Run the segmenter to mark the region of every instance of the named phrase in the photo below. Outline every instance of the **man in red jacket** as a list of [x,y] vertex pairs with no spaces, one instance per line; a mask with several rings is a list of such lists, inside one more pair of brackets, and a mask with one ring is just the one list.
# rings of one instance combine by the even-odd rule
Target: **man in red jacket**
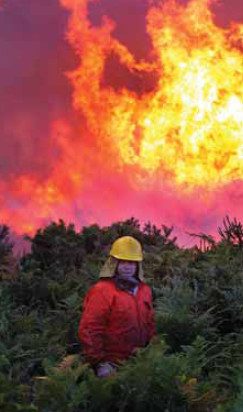
[[155,319],[152,301],[152,295],[151,288],[145,282],[143,277],[142,264],[143,257],[140,243],[132,237],[128,236],[124,236],[116,240],[112,246],[109,257],[102,269],[100,275],[100,279],[89,291],[85,297],[84,302],[84,309],[79,328],[79,337],[83,347],[84,358],[93,368],[98,377],[102,377],[109,376],[117,370],[120,362],[128,359],[130,356],[135,354],[137,348],[146,347],[155,333]]

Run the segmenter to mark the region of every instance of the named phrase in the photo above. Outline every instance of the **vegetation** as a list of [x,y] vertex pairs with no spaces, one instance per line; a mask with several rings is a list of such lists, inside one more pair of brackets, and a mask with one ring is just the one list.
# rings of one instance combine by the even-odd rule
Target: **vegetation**
[[[216,241],[205,234],[197,234],[201,246],[188,249],[179,248],[172,229],[164,226],[158,228],[148,222],[142,229],[135,218],[103,228],[96,225],[85,227],[78,233],[73,225],[67,225],[61,220],[39,230],[31,239],[31,252],[21,258],[18,265],[13,265],[13,246],[9,238],[9,228],[0,225],[0,410],[7,412],[23,411],[60,412],[151,412],[239,412],[243,409],[243,235],[241,223],[226,217],[219,231],[220,239]],[[132,235],[143,244],[145,258],[144,267],[146,280],[152,288],[156,317],[157,337],[145,348],[138,350],[137,354],[121,367],[118,373],[111,378],[98,379],[83,360],[81,347],[77,337],[78,324],[82,313],[82,302],[87,291],[98,279],[100,270],[113,241],[121,235]]]

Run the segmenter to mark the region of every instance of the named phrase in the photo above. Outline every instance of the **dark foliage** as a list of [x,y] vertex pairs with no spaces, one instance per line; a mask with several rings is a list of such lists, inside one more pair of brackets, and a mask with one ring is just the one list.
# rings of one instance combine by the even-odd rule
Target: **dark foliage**
[[218,230],[222,240],[224,240],[234,245],[238,245],[239,247],[243,247],[243,228],[241,222],[238,222],[236,218],[234,218],[231,222],[229,216],[225,216],[227,217],[223,220],[223,228],[219,227]]
[[9,228],[5,225],[0,225],[0,265],[2,265],[8,262],[8,259],[12,256],[13,248],[13,242],[11,242],[9,235],[10,235],[9,230]]
[[[67,225],[61,220],[37,231],[31,242],[31,253],[23,257],[13,276],[3,277],[0,286],[0,410],[7,412],[17,411],[64,412],[128,412],[132,411],[191,412],[237,412],[243,410],[243,275],[241,232],[241,223],[226,217],[219,242],[204,234],[194,235],[202,241],[201,246],[188,249],[178,248],[172,229],[162,225],[159,229],[149,222],[142,228],[135,218],[113,224],[109,227],[101,228],[97,225],[85,227],[78,234],[73,225]],[[84,297],[89,287],[98,280],[99,272],[114,240],[123,235],[132,235],[144,245],[144,266],[146,281],[151,285],[156,316],[157,338],[147,347],[138,351],[136,356],[127,362],[113,378],[101,380],[95,377],[92,370],[83,362],[82,349],[78,341],[77,332]],[[12,250],[8,228],[0,227],[0,255],[2,260],[8,265]]]

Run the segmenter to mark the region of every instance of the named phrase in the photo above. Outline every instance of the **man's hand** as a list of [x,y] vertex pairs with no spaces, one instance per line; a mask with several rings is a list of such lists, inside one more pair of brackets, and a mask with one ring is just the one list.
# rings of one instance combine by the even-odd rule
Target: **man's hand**
[[101,378],[104,377],[108,377],[114,374],[116,370],[112,365],[111,363],[107,362],[106,362],[98,365],[96,371],[97,377]]

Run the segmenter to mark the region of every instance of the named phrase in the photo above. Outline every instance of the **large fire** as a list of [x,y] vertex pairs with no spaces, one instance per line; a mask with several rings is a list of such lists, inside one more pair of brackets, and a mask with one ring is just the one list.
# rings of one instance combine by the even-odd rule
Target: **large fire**
[[[243,177],[243,55],[242,51],[243,25],[233,24],[228,30],[216,27],[210,7],[212,0],[192,0],[185,6],[178,1],[169,0],[150,7],[147,17],[147,30],[151,38],[153,47],[153,62],[136,61],[126,47],[113,37],[114,23],[105,17],[101,27],[92,27],[88,17],[88,0],[61,0],[61,3],[72,11],[68,33],[68,38],[81,59],[80,67],[69,76],[74,88],[74,106],[85,114],[90,129],[97,138],[100,150],[115,161],[116,167],[132,166],[131,177],[136,185],[144,184],[150,186],[153,181],[164,181],[181,186],[185,189],[192,189],[196,186],[215,187]],[[106,62],[111,54],[116,55],[122,64],[132,72],[155,72],[157,79],[157,84],[153,91],[139,95],[124,88],[118,91],[102,85],[102,80]]]
[[[81,223],[104,223],[133,215],[161,223],[183,224],[190,219],[189,227],[194,229],[203,226],[211,227],[216,215],[221,217],[233,210],[237,202],[230,200],[232,193],[240,197],[242,193],[243,169],[243,24],[233,23],[227,28],[219,27],[215,22],[212,6],[215,0],[148,0],[148,10],[146,18],[146,30],[151,42],[151,52],[147,59],[138,59],[115,34],[116,22],[104,15],[100,25],[94,25],[90,16],[90,6],[100,0],[58,0],[69,13],[67,37],[80,63],[75,70],[66,73],[73,90],[73,107],[79,120],[74,128],[68,118],[60,118],[49,127],[52,131],[49,140],[57,152],[54,157],[49,156],[50,172],[43,178],[34,172],[8,176],[7,182],[0,178],[0,222],[6,222],[18,232],[32,233],[44,223],[61,218]],[[125,72],[141,81],[142,88],[125,87],[117,76],[117,85],[109,81],[109,73],[116,70],[116,65]],[[202,201],[209,217],[205,226],[205,211],[201,208]],[[145,85],[152,79],[150,86]]]

